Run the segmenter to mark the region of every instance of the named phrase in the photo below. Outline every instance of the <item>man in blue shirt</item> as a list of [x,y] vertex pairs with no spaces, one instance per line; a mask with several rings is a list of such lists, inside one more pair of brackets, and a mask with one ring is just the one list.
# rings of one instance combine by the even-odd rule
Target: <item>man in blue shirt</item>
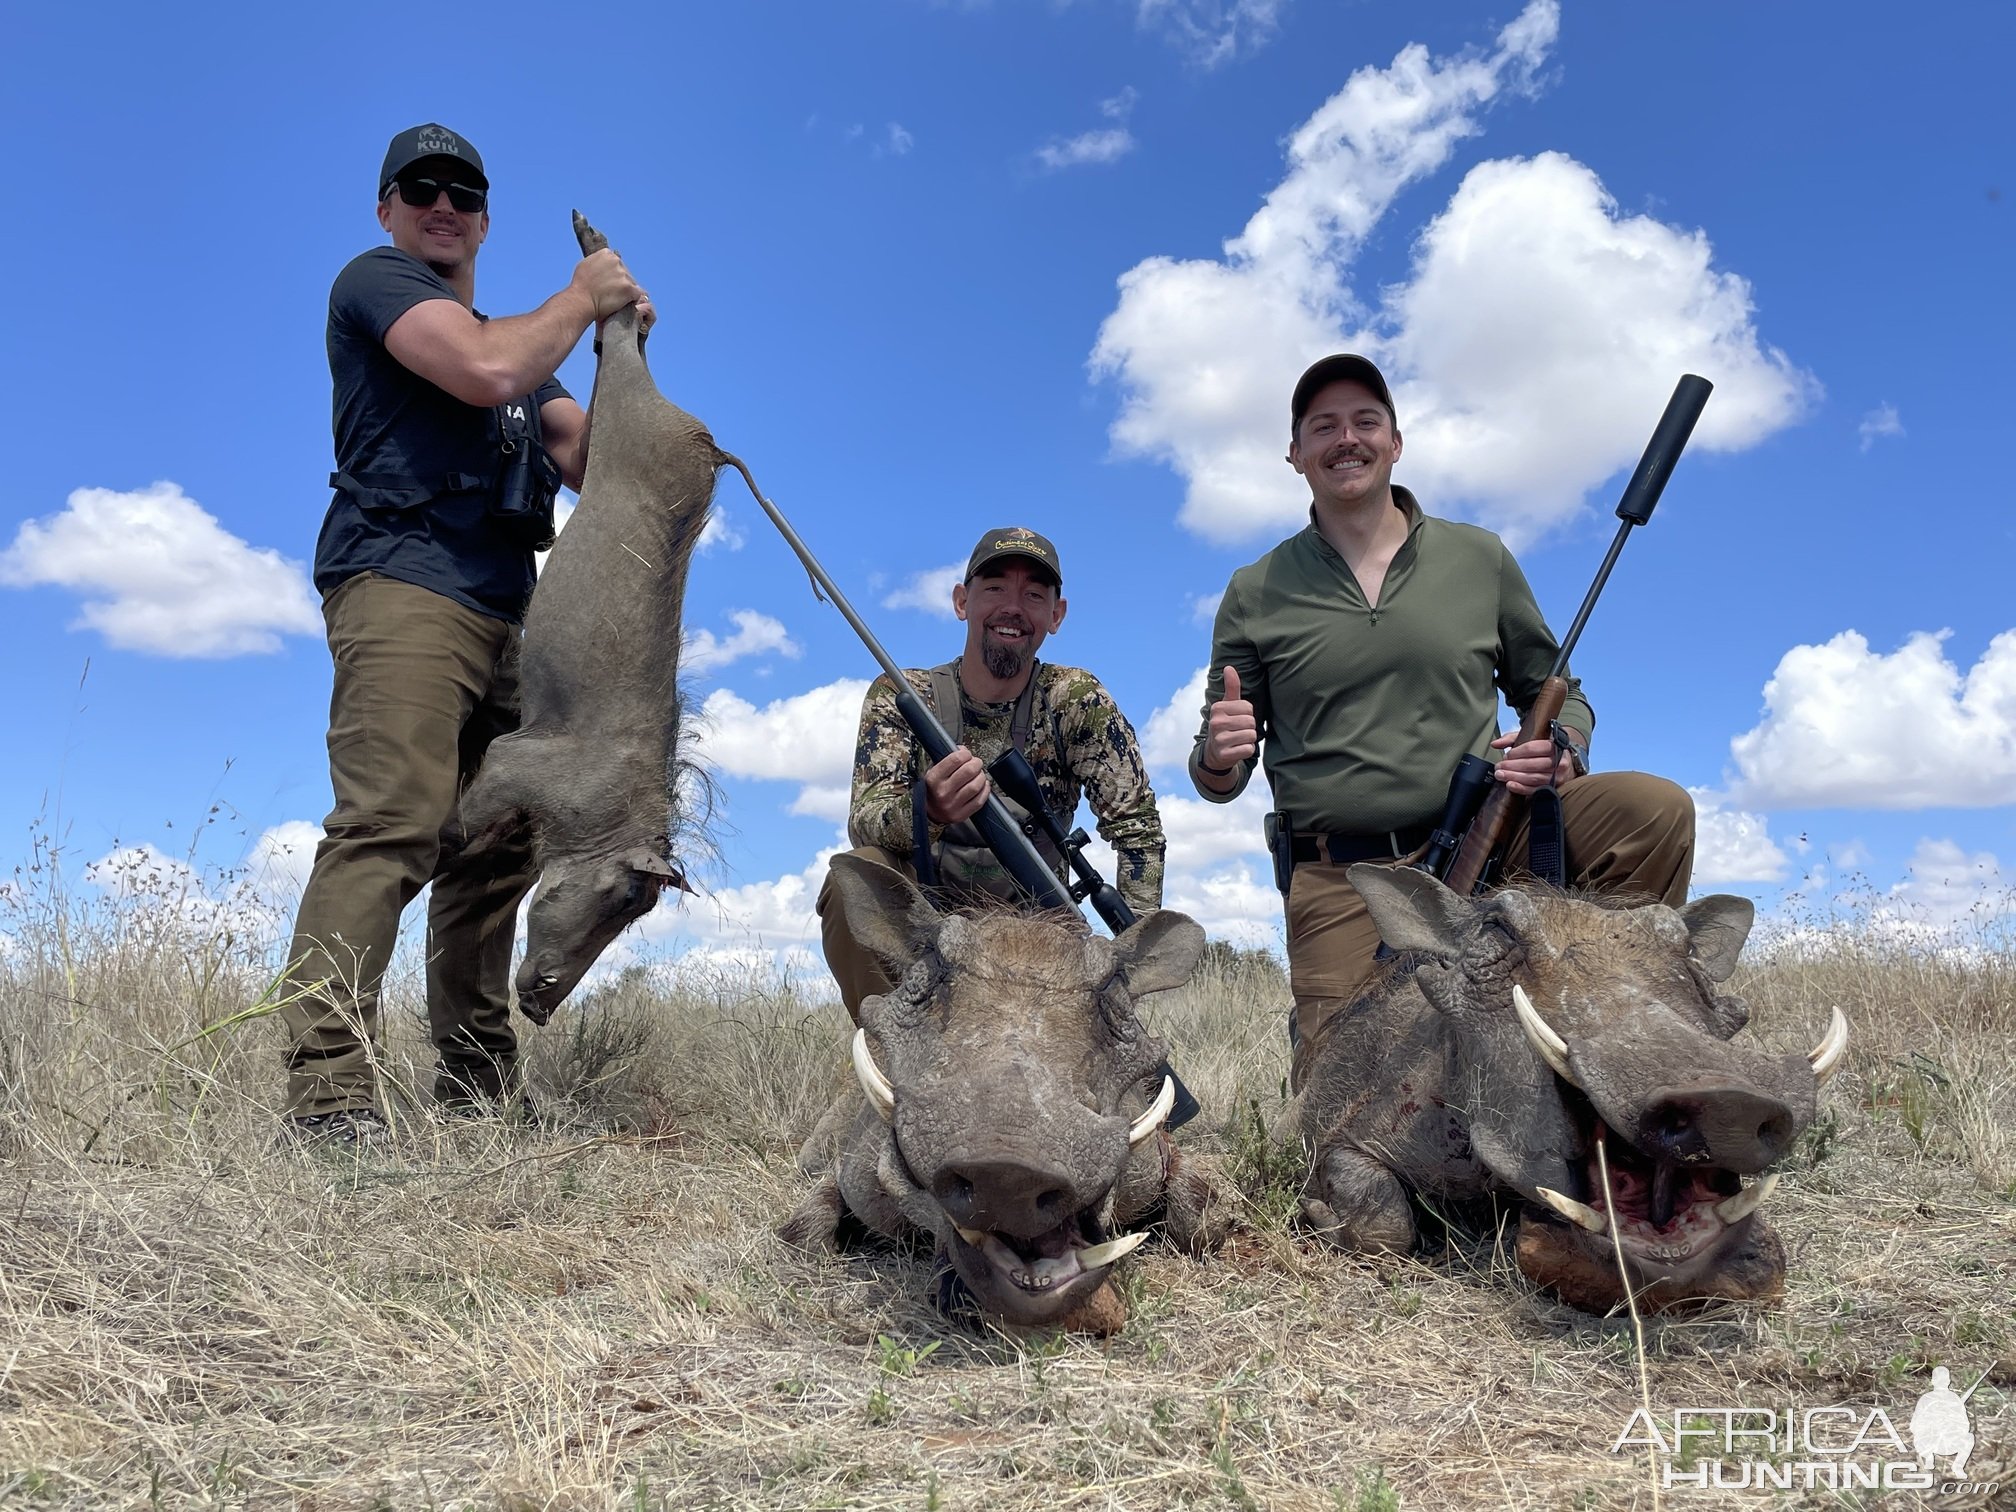
[[534,579],[534,552],[551,542],[556,485],[579,486],[587,452],[587,415],[552,376],[588,327],[634,302],[649,328],[651,305],[613,250],[581,259],[565,287],[530,313],[491,320],[475,310],[475,263],[490,226],[487,177],[476,149],[453,131],[428,123],[395,136],[379,171],[377,217],[391,242],[352,259],[332,286],[328,322],[336,470],[314,563],[335,671],[328,744],[335,799],[297,917],[283,1019],[289,1031],[287,1114],[297,1134],[347,1144],[383,1131],[375,1050],[379,990],[404,907],[431,881],[426,966],[429,1020],[439,1059],[435,1096],[449,1107],[476,1107],[516,1095],[517,1045],[509,1020],[508,975],[518,904],[535,875],[527,847],[511,843],[468,865],[460,860],[456,800],[492,739],[516,727],[518,632]]

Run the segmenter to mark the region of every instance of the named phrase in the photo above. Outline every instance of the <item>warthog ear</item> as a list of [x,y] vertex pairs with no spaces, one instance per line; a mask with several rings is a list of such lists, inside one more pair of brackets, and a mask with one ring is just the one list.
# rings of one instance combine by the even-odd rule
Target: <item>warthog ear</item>
[[1464,939],[1475,929],[1476,912],[1472,905],[1434,877],[1414,868],[1361,863],[1349,867],[1345,875],[1364,899],[1384,942],[1397,953],[1420,953],[1444,961],[1460,953]]
[[688,883],[680,869],[653,851],[646,848],[639,848],[628,853],[624,859],[624,864],[633,871],[655,877],[682,892],[693,893],[694,889]]
[[1698,899],[1687,905],[1680,915],[1690,937],[1692,954],[1710,981],[1724,981],[1732,974],[1754,922],[1755,908],[1749,900],[1732,895],[1710,895]]
[[1136,998],[1179,987],[1189,980],[1206,946],[1205,932],[1192,918],[1171,910],[1159,910],[1131,926],[1115,939],[1113,949],[1117,964],[1126,981],[1129,996]]
[[930,936],[940,917],[927,898],[907,877],[888,867],[844,852],[831,858],[828,874],[848,929],[856,941],[886,963],[898,978],[919,954],[920,944]]

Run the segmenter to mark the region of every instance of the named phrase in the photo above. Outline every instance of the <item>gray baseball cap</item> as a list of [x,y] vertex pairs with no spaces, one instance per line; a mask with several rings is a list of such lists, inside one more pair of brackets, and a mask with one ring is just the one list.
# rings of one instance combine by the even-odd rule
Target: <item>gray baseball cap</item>
[[439,124],[429,123],[404,130],[391,139],[378,180],[378,192],[382,198],[387,187],[403,170],[424,159],[438,157],[458,159],[466,167],[464,181],[476,188],[487,190],[488,183],[479,153],[467,140]]

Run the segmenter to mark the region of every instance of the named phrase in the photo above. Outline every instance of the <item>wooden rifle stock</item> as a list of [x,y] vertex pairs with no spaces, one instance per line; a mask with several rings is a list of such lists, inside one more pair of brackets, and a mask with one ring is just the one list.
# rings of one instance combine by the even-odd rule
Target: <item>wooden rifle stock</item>
[[[1527,799],[1512,792],[1507,785],[1496,782],[1469,827],[1443,881],[1461,897],[1478,891],[1490,862],[1523,811]],[[1568,692],[1567,680],[1557,675],[1547,677],[1522,723],[1515,746],[1551,737],[1554,722],[1558,719]]]

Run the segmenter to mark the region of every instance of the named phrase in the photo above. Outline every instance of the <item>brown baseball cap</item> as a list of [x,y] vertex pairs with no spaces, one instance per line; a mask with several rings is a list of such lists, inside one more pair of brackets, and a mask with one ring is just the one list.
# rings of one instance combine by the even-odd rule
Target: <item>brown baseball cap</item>
[[1378,368],[1367,358],[1354,354],[1336,354],[1321,359],[1307,369],[1295,386],[1291,402],[1291,438],[1299,429],[1300,422],[1317,393],[1330,384],[1340,381],[1354,381],[1368,388],[1384,406],[1397,429],[1397,414],[1388,385]]
[[1005,557],[1018,556],[1029,558],[1047,571],[1061,588],[1061,566],[1056,548],[1047,538],[1024,527],[1004,527],[988,531],[974,547],[966,568],[965,581],[969,582],[989,565]]

